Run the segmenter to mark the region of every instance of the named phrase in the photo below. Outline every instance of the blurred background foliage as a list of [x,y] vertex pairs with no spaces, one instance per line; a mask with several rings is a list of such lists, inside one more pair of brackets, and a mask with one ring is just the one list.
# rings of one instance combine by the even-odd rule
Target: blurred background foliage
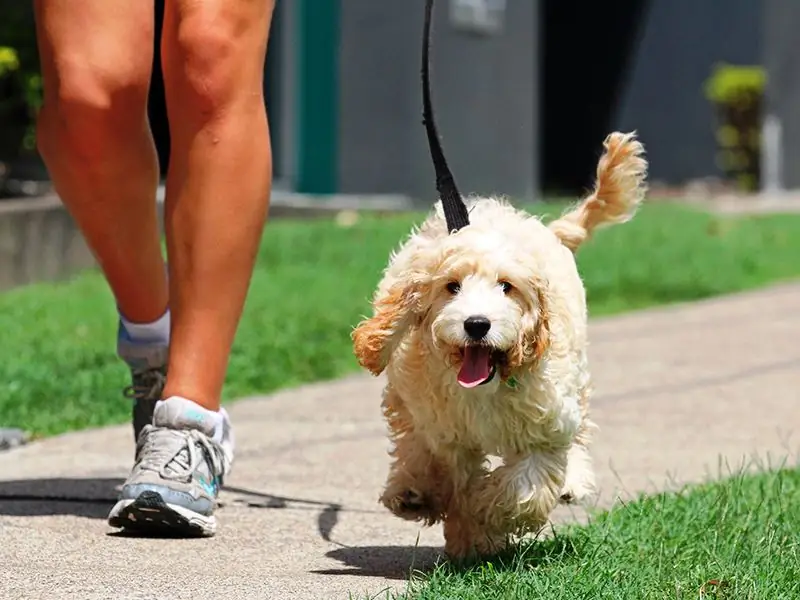
[[2,146],[0,160],[12,160],[14,154],[24,150],[33,150],[35,142],[34,131],[35,115],[42,103],[42,83],[39,66],[39,58],[35,35],[35,25],[32,2],[13,0],[0,0],[0,83],[0,146]]

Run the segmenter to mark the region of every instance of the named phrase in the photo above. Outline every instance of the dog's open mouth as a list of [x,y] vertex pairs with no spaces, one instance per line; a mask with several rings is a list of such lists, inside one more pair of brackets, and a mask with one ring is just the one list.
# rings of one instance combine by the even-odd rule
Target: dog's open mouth
[[461,349],[462,360],[462,364],[457,377],[459,383],[462,387],[469,388],[473,388],[490,382],[496,376],[498,364],[504,359],[504,353],[489,346],[481,345],[468,345]]

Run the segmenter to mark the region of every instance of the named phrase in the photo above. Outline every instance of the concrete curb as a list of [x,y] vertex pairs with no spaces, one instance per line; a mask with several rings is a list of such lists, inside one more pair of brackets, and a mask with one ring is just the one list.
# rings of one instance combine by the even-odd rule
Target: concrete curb
[[0,201],[0,291],[36,282],[59,280],[95,264],[93,257],[70,215],[56,196],[45,196],[40,198]]

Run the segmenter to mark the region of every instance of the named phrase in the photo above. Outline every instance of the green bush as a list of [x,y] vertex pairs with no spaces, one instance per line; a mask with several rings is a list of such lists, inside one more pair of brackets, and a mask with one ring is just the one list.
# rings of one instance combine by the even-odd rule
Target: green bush
[[33,3],[16,0],[0,0],[0,39],[2,43],[0,50],[0,77],[12,70],[17,72],[18,81],[14,83],[14,88],[18,87],[28,109],[29,121],[26,125],[27,129],[23,144],[24,149],[31,151],[35,148],[35,132],[34,119],[42,103],[42,80],[40,70],[38,47],[36,41]]
[[753,94],[762,95],[766,84],[766,74],[763,68],[759,66],[741,66],[722,63],[715,66],[711,76],[706,82],[706,97],[716,104],[736,104],[749,102]]
[[[33,128],[33,115],[26,98],[24,79],[21,75],[19,58],[17,52],[12,48],[0,46],[0,161],[4,163],[14,161],[19,155],[29,131]],[[0,175],[5,176],[7,170],[4,165],[0,165]]]
[[766,78],[765,70],[758,66],[731,65],[723,63],[716,65],[705,86],[706,97],[714,106],[717,114],[718,124],[716,136],[719,147],[718,163],[729,179],[735,182],[740,189],[747,191],[758,189],[760,181],[761,115]]
[[4,77],[8,74],[13,73],[18,71],[20,66],[18,54],[13,48],[5,47],[0,46],[0,77]]

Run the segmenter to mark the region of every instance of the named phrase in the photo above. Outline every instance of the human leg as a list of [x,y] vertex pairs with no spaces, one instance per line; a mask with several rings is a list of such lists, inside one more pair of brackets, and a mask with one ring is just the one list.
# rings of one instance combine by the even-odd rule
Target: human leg
[[34,6],[44,85],[44,103],[38,119],[37,144],[59,195],[79,225],[109,283],[121,315],[117,350],[132,370],[133,384],[127,393],[134,397],[134,430],[136,435],[151,420],[154,407],[163,387],[169,337],[168,290],[158,231],[155,198],[158,175],[157,160],[147,119],[146,106],[151,71],[154,24],[152,3],[131,3],[124,0],[35,0]]
[[56,189],[83,232],[108,280],[121,311],[130,321],[142,323],[157,320],[167,308],[167,288],[156,217],[155,192],[158,179],[157,160],[147,120],[146,107],[152,61],[153,7],[148,3],[132,3],[121,0],[35,0],[35,11],[44,85],[44,102],[38,118],[38,145]]
[[172,162],[167,182],[166,221],[173,320],[170,375],[164,395],[187,397],[211,410],[218,408],[230,351],[250,281],[268,205],[272,172],[270,141],[263,92],[264,60],[274,1],[270,0],[173,0],[167,4],[162,52],[166,96],[171,125]]
[[171,133],[171,159],[167,183],[166,220],[172,326],[168,380],[151,428],[144,430],[139,460],[110,516],[110,524],[135,529],[178,529],[191,533],[212,534],[217,526],[213,513],[217,493],[232,461],[232,440],[226,445],[224,412],[220,408],[220,397],[229,354],[247,292],[267,209],[271,180],[271,154],[263,92],[263,70],[273,2],[261,0],[167,0],[162,41],[163,67]]

